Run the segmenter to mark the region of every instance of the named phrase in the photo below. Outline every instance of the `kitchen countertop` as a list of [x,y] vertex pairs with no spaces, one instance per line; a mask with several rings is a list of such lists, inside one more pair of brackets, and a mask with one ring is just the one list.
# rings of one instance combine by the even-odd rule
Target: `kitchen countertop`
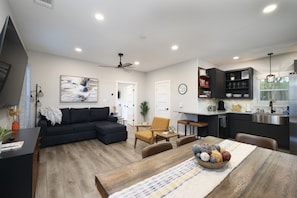
[[243,112],[227,111],[204,111],[198,112],[182,111],[173,111],[175,112],[187,114],[198,115],[213,116],[217,115],[221,115],[230,113],[241,114],[252,114],[255,112]]

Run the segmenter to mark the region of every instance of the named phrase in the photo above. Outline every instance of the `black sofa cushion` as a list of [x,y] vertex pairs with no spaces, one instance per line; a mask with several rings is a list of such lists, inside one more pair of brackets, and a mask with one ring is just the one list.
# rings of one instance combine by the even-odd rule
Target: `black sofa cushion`
[[115,122],[103,121],[101,121],[96,123],[97,138],[105,144],[108,144],[121,141],[125,141],[127,139],[127,135],[126,126],[120,124]]
[[89,108],[72,108],[70,109],[71,123],[79,123],[91,121],[90,120]]
[[98,121],[107,120],[109,115],[109,107],[104,107],[102,108],[90,108],[90,121]]
[[46,135],[47,136],[56,136],[68,134],[72,134],[73,132],[73,130],[71,126],[69,125],[59,125],[55,126],[52,126],[47,128]]
[[102,121],[96,124],[96,129],[97,133],[99,133],[101,135],[108,135],[116,133],[125,132],[126,132],[126,126],[124,125],[118,124],[120,123],[106,121]]
[[95,131],[95,124],[91,122],[86,122],[84,123],[75,123],[71,125],[72,129],[73,129],[73,133],[80,133],[86,131],[93,131],[91,130]]
[[64,108],[60,109],[62,113],[62,120],[61,124],[70,124],[71,123],[70,116],[70,109],[68,108]]

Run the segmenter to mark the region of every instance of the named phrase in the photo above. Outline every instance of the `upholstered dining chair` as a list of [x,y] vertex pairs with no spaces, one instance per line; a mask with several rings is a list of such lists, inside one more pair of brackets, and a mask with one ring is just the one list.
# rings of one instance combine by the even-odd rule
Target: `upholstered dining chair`
[[235,139],[236,141],[250,144],[265,148],[271,149],[274,150],[278,150],[278,144],[276,140],[272,138],[265,137],[254,135],[242,133],[237,133]]
[[138,126],[136,129],[135,138],[134,148],[136,148],[136,144],[138,139],[148,143],[151,144],[153,144],[155,140],[158,133],[161,133],[165,131],[168,131],[170,119],[169,118],[155,117],[154,117],[151,125],[150,128],[142,131],[137,131],[139,130]]
[[183,145],[194,141],[197,140],[196,137],[196,135],[190,135],[188,136],[187,136],[180,138],[176,141],[177,147],[182,146]]
[[169,150],[173,148],[171,143],[169,142],[161,142],[163,143],[159,143],[151,145],[150,145],[146,147],[142,150],[142,158],[144,158],[163,152]]

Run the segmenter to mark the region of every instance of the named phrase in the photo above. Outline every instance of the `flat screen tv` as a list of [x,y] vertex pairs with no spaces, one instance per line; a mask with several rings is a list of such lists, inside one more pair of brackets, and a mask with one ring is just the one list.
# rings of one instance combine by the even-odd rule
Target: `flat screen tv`
[[9,15],[6,19],[0,35],[0,108],[4,108],[9,106],[18,105],[20,100],[26,69],[28,61],[28,57],[12,21]]

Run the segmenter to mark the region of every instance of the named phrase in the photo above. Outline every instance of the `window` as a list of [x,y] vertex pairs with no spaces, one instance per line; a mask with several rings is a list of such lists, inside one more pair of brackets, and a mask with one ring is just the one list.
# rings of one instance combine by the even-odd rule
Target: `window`
[[281,78],[276,78],[276,82],[274,83],[267,83],[265,79],[261,79],[260,82],[260,89],[259,98],[260,102],[271,101],[269,100],[274,100],[277,102],[287,102],[289,98],[289,77],[279,77]]

